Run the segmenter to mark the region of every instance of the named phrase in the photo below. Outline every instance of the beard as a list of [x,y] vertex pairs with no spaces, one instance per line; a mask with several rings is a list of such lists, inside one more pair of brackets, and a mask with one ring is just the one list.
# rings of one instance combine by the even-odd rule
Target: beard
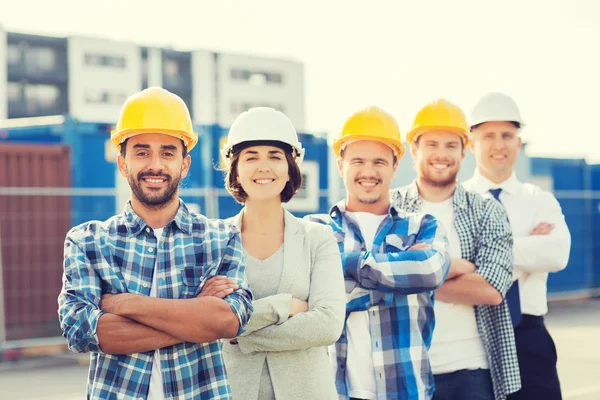
[[429,173],[429,169],[427,166],[421,169],[421,179],[427,184],[433,187],[440,188],[446,188],[451,186],[455,184],[459,169],[451,170],[446,177],[435,177]]
[[376,197],[368,197],[370,198],[364,197],[358,197],[357,195],[357,199],[360,203],[365,204],[373,204],[378,203],[381,199],[381,195],[377,195]]
[[[180,176],[173,179],[170,175],[163,173],[155,173],[149,171],[138,173],[137,177],[134,177],[133,174],[128,174],[128,182],[135,198],[146,207],[152,209],[161,209],[165,207],[175,199],[180,182]],[[146,193],[142,187],[142,179],[149,176],[164,178],[167,184],[166,188],[159,190],[153,190],[151,189]]]

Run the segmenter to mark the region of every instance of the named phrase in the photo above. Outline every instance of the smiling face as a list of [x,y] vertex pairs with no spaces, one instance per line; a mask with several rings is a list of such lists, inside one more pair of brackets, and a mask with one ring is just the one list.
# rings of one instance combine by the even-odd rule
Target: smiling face
[[411,144],[411,153],[415,161],[418,176],[420,181],[432,187],[445,188],[455,184],[457,175],[459,171],[461,163],[467,153],[462,143],[462,137],[455,133],[444,131],[430,131],[422,134],[418,137],[417,141]]
[[118,156],[118,165],[121,175],[127,179],[132,191],[132,202],[138,202],[146,208],[159,209],[164,207],[177,199],[180,180],[186,177],[191,163],[189,155],[183,157],[183,144],[181,140],[168,135],[153,133],[137,135],[129,138],[125,144],[126,148],[125,155]]
[[347,193],[347,210],[352,212],[361,211],[379,214],[386,211],[389,206],[389,189],[398,165],[391,147],[381,142],[369,140],[362,140],[348,144],[338,160],[338,168],[345,185]]
[[494,182],[498,183],[502,182],[510,177],[514,169],[517,158],[522,146],[522,141],[519,135],[519,130],[514,123],[505,121],[497,122],[487,122],[477,126],[473,130],[473,151],[475,155],[477,167],[481,174]]
[[272,146],[252,146],[241,151],[237,164],[237,183],[240,185],[247,196],[246,202],[251,201],[271,200],[276,198],[280,199],[282,192],[290,178],[288,160],[284,151],[280,148]]

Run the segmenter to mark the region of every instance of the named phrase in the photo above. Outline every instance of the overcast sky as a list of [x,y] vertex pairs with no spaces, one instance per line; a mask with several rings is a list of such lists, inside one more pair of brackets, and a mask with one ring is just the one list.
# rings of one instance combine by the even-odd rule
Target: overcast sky
[[408,130],[418,109],[435,98],[444,97],[468,111],[479,97],[489,91],[504,91],[516,100],[528,125],[524,132],[530,143],[529,154],[569,157],[585,156],[600,162],[600,0],[482,0],[382,1],[306,0],[302,1],[270,0],[195,0],[109,0],[97,1],[69,0],[5,1],[0,3],[0,24],[4,30],[60,36],[78,35],[107,38],[155,46],[169,46],[181,50],[207,49],[215,51],[255,54],[292,59],[304,63],[306,84],[306,126],[309,132],[333,132],[340,129],[345,119],[357,110],[369,105],[377,105],[395,115],[404,134]]

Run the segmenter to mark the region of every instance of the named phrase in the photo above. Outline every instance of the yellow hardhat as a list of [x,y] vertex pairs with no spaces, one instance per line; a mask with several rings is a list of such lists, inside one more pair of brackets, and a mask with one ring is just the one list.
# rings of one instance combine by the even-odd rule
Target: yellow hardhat
[[150,87],[129,97],[122,107],[117,125],[111,133],[111,141],[119,150],[124,140],[137,135],[147,133],[161,133],[181,139],[189,152],[196,144],[198,140],[198,134],[194,132],[188,108],[180,97],[160,87]]
[[342,130],[334,140],[333,147],[335,154],[339,157],[342,149],[351,142],[362,140],[371,140],[383,142],[392,148],[398,160],[405,153],[405,148],[401,140],[400,130],[396,121],[392,116],[377,106],[372,106],[357,112],[347,119]]
[[411,144],[422,134],[428,131],[437,130],[450,131],[458,134],[463,138],[465,147],[471,139],[470,129],[467,123],[466,118],[463,112],[459,107],[444,99],[438,99],[424,106],[417,114],[414,120],[412,128],[407,134],[406,139],[407,143]]

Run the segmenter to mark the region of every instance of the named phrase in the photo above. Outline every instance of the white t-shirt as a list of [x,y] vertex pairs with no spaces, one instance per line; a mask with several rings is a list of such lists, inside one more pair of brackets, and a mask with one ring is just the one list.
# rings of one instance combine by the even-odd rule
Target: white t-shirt
[[[371,343],[371,337],[368,311],[351,312],[346,321],[347,347],[346,380],[349,397],[364,399],[376,399],[376,384],[375,379]],[[367,251],[371,250],[376,234],[381,223],[386,216],[363,212],[346,212],[350,217],[356,221],[361,231]]]
[[[435,299],[434,308],[436,322],[429,354],[430,361],[433,374],[444,374],[466,369],[489,369],[485,349],[477,328],[474,306],[462,304],[449,303]],[[448,234],[450,258],[461,258],[461,251],[459,237],[454,225],[454,214],[452,198],[445,201],[434,203],[422,200],[420,213],[433,215],[444,228]]]
[[[148,395],[147,400],[164,400],[163,382],[160,363],[160,354],[159,349],[156,349],[154,355]],[[155,264],[151,286],[150,297],[158,297],[158,289],[156,271],[157,269]],[[155,254],[158,254],[158,249],[160,246],[160,241],[164,227],[159,229],[154,229],[154,234],[157,239],[157,250]]]

